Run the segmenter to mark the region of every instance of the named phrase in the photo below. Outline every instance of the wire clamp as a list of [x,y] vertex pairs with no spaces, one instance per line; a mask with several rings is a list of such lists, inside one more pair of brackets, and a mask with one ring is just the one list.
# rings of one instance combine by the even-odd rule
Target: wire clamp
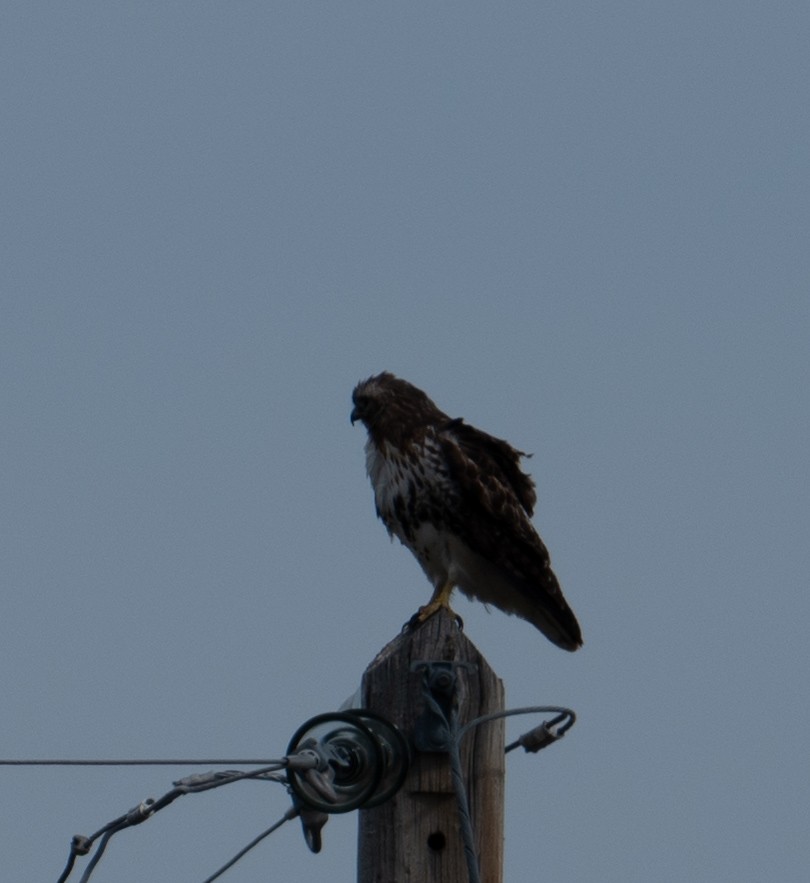
[[125,819],[127,825],[135,825],[143,822],[150,818],[154,812],[153,805],[156,801],[152,798],[147,798],[127,813]]
[[423,673],[423,696],[426,708],[414,724],[414,743],[417,751],[429,753],[445,753],[449,750],[451,738],[449,723],[458,703],[458,686],[457,669],[461,668],[471,672],[477,668],[473,663],[453,661],[414,661],[411,666],[411,671]]
[[71,842],[71,851],[73,855],[79,856],[83,856],[87,855],[92,847],[92,841],[87,837],[83,835],[74,835]]

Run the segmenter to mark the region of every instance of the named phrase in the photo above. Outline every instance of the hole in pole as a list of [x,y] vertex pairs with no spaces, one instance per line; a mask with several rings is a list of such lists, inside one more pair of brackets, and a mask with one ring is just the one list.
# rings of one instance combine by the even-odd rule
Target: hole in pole
[[446,839],[444,833],[440,831],[430,833],[427,839],[427,845],[432,851],[439,852],[445,848],[446,844]]

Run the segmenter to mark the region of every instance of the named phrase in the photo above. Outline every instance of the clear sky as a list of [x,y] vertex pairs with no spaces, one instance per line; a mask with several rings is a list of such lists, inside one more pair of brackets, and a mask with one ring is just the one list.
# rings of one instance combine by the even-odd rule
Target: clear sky
[[[805,881],[808,873],[808,467],[810,355],[810,10],[804,2],[535,3],[179,2],[5,3],[0,19],[2,226],[0,241],[0,580],[0,757],[278,757],[303,720],[336,707],[357,688],[363,669],[431,592],[417,564],[377,523],[364,467],[362,427],[349,425],[350,391],[358,379],[388,368],[426,389],[442,408],[529,451],[540,498],[535,520],[586,637],[580,653],[562,653],[525,623],[459,599],[467,633],[505,682],[508,705],[569,704],[580,720],[563,742],[537,756],[509,754],[507,769],[506,881]],[[0,769],[0,848],[4,880],[56,880],[73,833],[89,834],[190,770],[28,769]],[[92,882],[201,881],[289,806],[279,786],[243,784],[181,800],[142,826],[115,836]],[[356,816],[329,822],[321,855],[308,853],[297,822],[287,824],[222,879],[346,882],[354,877]]]

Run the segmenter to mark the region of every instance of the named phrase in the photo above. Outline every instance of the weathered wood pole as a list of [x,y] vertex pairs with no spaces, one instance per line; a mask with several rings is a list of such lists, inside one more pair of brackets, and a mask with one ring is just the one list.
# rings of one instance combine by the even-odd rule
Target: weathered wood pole
[[[378,807],[359,811],[358,883],[468,883],[468,873],[447,753],[418,752],[413,747],[415,724],[427,707],[423,698],[424,676],[417,663],[451,662],[457,678],[458,715],[461,725],[479,716],[504,709],[504,686],[472,643],[466,638],[452,615],[442,610],[416,629],[399,635],[381,651],[367,669],[362,680],[363,706],[398,725],[414,751],[408,777],[396,796]],[[461,746],[461,758],[469,801],[482,883],[502,883],[504,774],[504,729],[502,720],[482,724],[464,737]]]

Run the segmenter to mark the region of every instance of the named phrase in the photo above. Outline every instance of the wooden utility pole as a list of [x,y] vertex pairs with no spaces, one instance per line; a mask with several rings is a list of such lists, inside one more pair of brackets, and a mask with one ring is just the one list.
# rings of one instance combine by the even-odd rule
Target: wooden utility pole
[[[474,645],[466,638],[452,615],[442,610],[416,629],[397,636],[378,655],[365,672],[362,684],[363,706],[397,725],[413,749],[412,763],[403,786],[390,800],[377,807],[360,810],[358,865],[358,883],[468,883],[468,871],[462,841],[457,803],[447,753],[416,750],[416,741],[424,745],[424,723],[430,712],[425,697],[426,674],[435,663],[455,677],[453,700],[459,723],[504,709],[504,687]],[[461,746],[461,762],[475,837],[475,846],[482,883],[502,883],[504,771],[504,728],[502,719],[482,724],[464,736]]]

